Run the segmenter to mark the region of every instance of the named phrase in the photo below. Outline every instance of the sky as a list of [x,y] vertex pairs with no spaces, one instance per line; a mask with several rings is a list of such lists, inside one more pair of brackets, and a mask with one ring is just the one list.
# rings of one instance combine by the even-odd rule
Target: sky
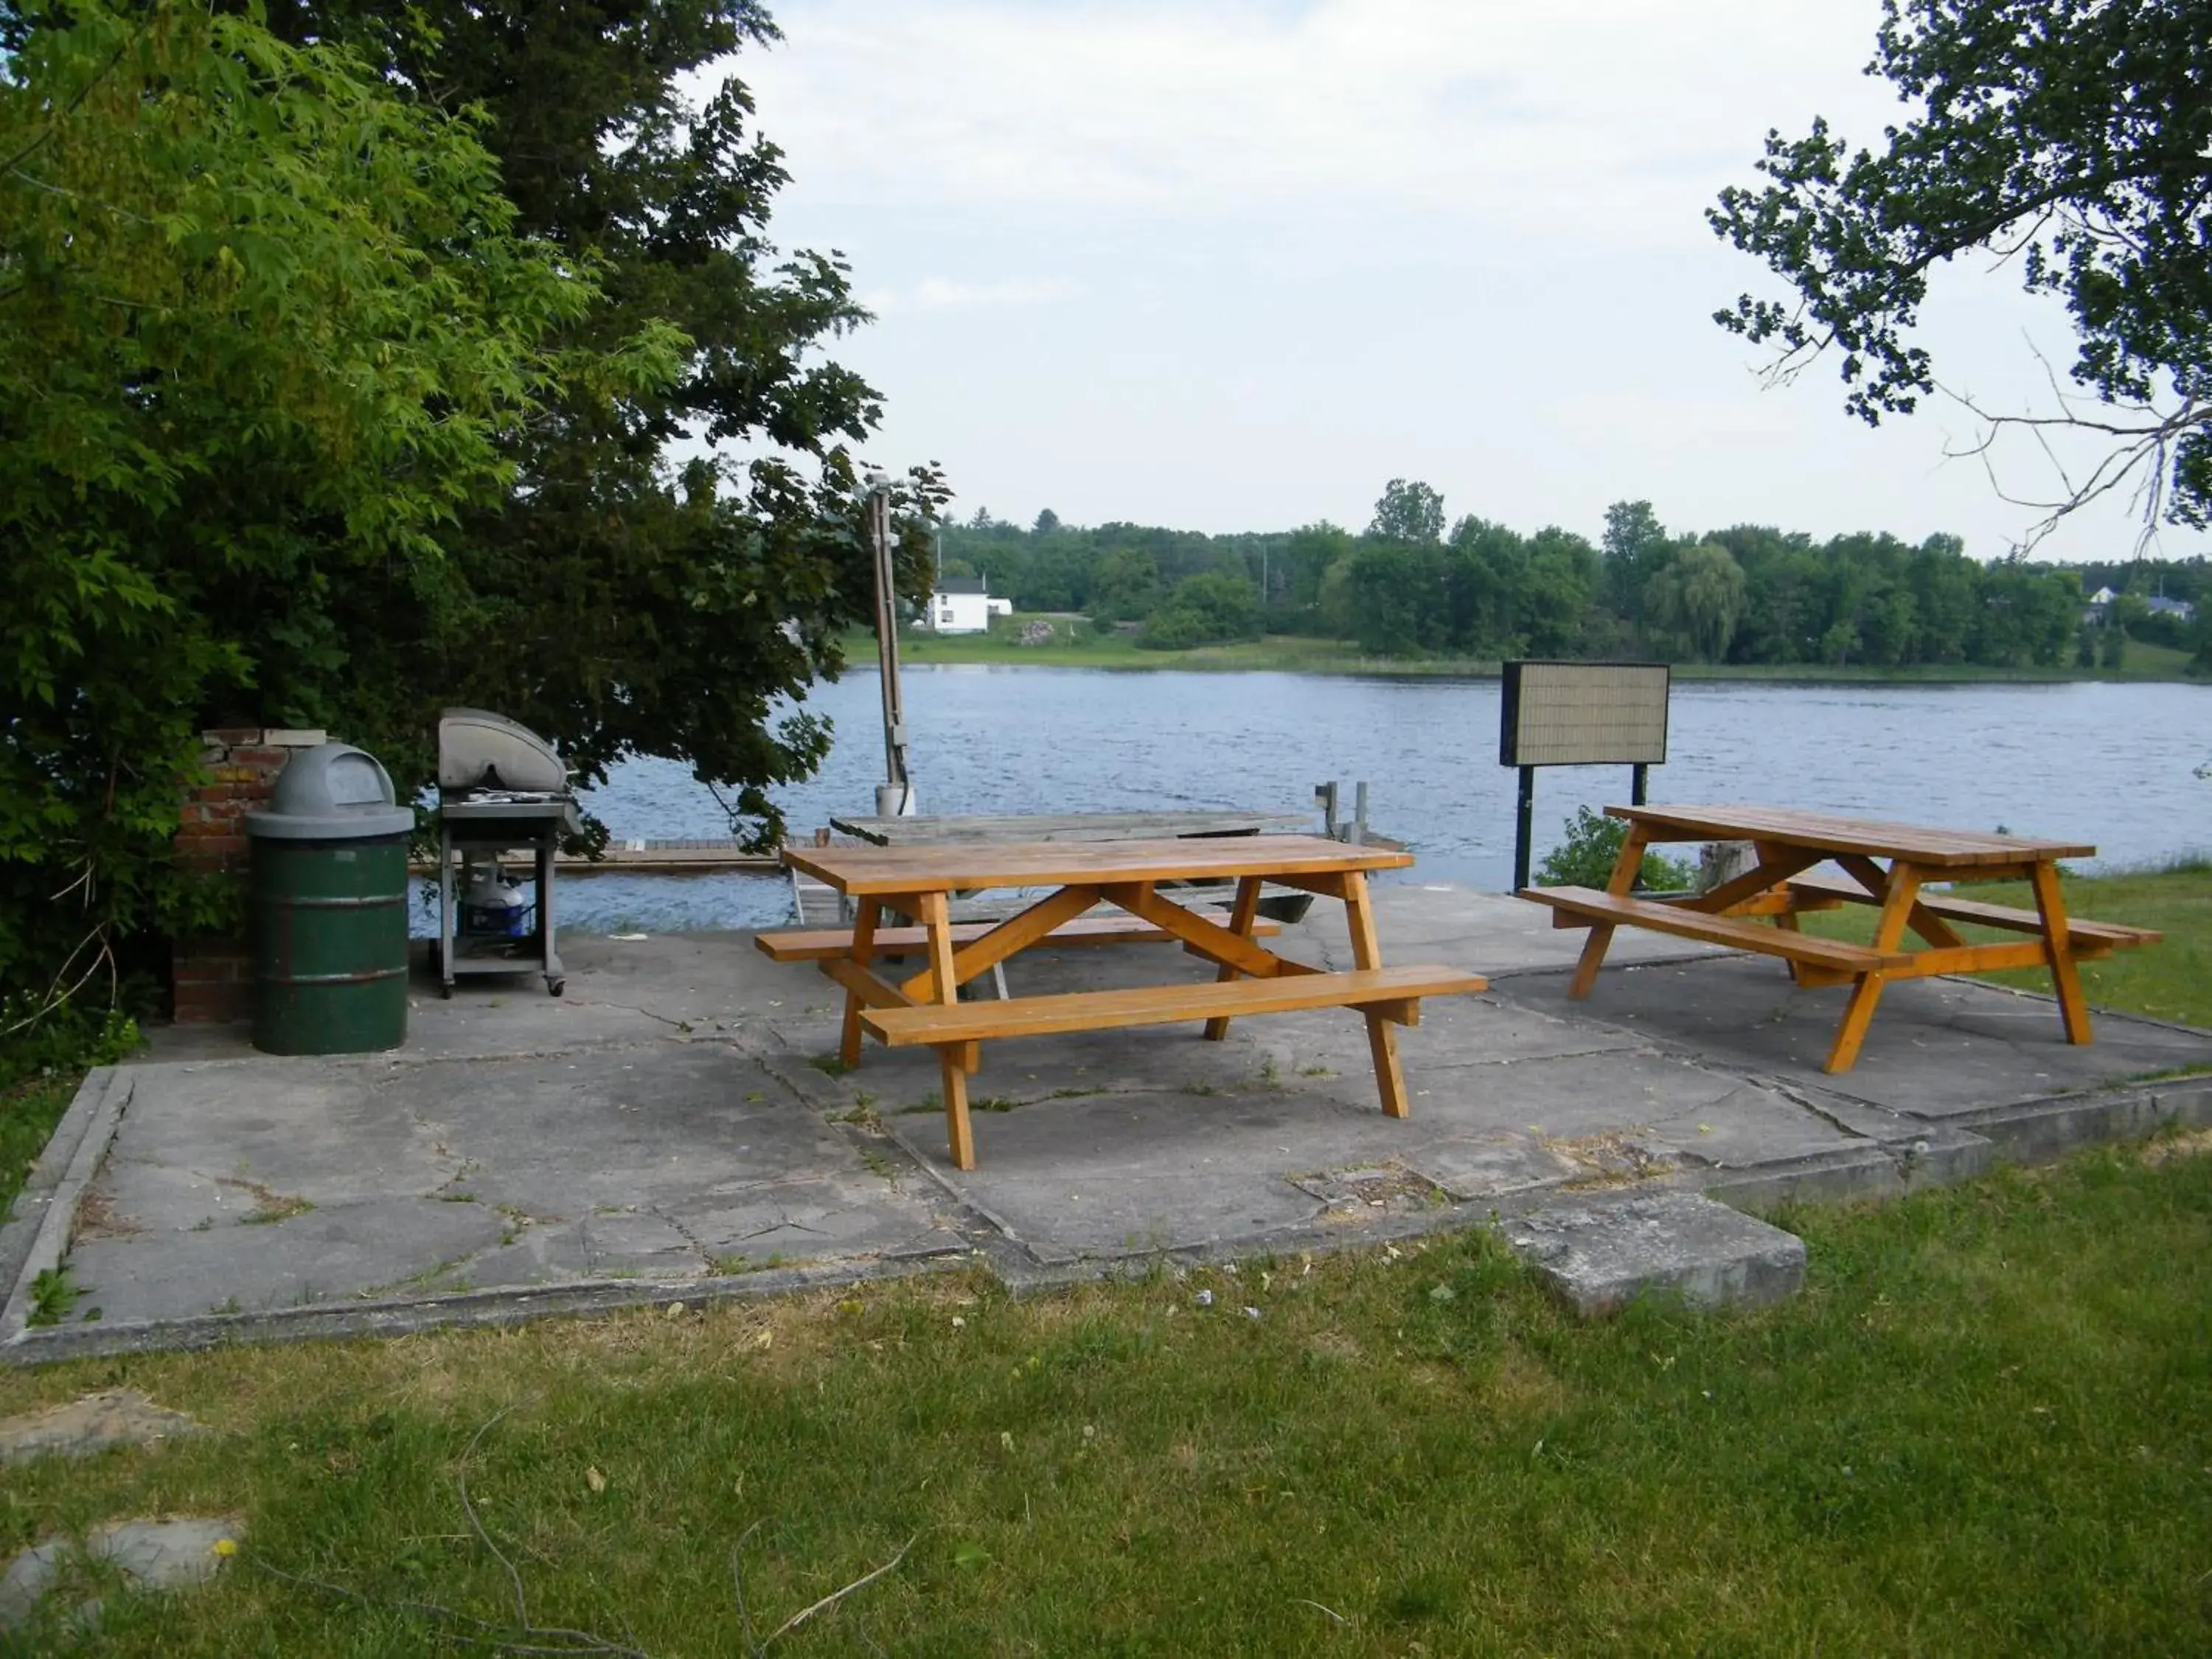
[[[1999,451],[1996,477],[1972,457],[1972,416],[1941,399],[1874,431],[1845,413],[1833,363],[1817,362],[1790,386],[1763,385],[1764,356],[1710,320],[1744,291],[1778,296],[1777,279],[1713,236],[1702,215],[1724,185],[1750,183],[1768,129],[1799,137],[1817,113],[1856,142],[1906,114],[1886,82],[1868,76],[1880,0],[780,0],[781,42],[732,60],[792,175],[769,226],[782,246],[841,250],[874,321],[834,348],[886,395],[888,416],[866,458],[890,469],[934,460],[958,494],[952,510],[1028,523],[1044,507],[1074,525],[1124,520],[1218,532],[1329,521],[1361,530],[1389,479],[1422,479],[1443,493],[1449,514],[1599,535],[1608,502],[1646,498],[1676,534],[1751,522],[1812,532],[1955,533],[1984,559],[2014,547],[2043,515],[2002,497],[2052,495],[2051,465],[2025,447]],[[1942,380],[1990,407],[2048,409],[2046,368],[2072,357],[2063,311],[2020,295],[2016,273],[1976,257],[1941,271],[1921,331]],[[2073,519],[2037,547],[2039,558],[2128,557],[2140,523],[2124,498]],[[2167,528],[2154,550],[2176,557],[2208,550],[2203,536]]]

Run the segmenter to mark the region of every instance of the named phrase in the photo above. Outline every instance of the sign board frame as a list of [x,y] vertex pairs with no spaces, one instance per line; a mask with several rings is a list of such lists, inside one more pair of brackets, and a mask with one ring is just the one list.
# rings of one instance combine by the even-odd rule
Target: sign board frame
[[1626,763],[1632,766],[1632,802],[1645,804],[1649,767],[1667,760],[1672,667],[1665,663],[1577,662],[1560,659],[1517,659],[1503,663],[1499,764],[1517,767],[1519,776],[1514,878],[1516,891],[1528,886],[1535,772],[1543,765]]
[[1622,763],[1644,766],[1666,763],[1672,668],[1666,663],[1613,663],[1522,659],[1504,663],[1499,764],[1510,766]]

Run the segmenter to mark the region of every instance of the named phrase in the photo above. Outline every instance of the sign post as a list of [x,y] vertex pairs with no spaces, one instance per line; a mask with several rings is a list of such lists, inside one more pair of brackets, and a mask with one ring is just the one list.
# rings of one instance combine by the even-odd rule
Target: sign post
[[1514,890],[1528,886],[1536,767],[1550,765],[1630,763],[1633,804],[1645,805],[1649,765],[1666,762],[1670,669],[1665,664],[1618,664],[1524,659],[1504,663],[1499,763],[1518,768]]

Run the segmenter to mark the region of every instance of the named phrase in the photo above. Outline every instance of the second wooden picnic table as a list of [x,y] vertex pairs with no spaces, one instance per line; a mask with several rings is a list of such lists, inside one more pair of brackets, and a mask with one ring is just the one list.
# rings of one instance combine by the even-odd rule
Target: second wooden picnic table
[[[2059,860],[2094,856],[2092,844],[1869,820],[1785,808],[1742,805],[1607,806],[1629,826],[1605,891],[1575,886],[1523,889],[1522,896],[1553,908],[1555,926],[1589,927],[1568,994],[1577,999],[1589,995],[1616,926],[1627,925],[1784,957],[1797,984],[1853,987],[1824,1069],[1839,1073],[1854,1065],[1885,985],[1889,980],[2038,966],[2049,969],[2068,1041],[2089,1043],[2092,1026],[2075,964],[2078,959],[2159,940],[2154,931],[2069,918],[2059,883]],[[1687,841],[1750,842],[1757,859],[1752,869],[1697,895],[1638,898],[1632,895],[1646,848],[1652,843]],[[1800,933],[1796,915],[1845,903],[1880,907],[1871,940],[1865,945]],[[2026,880],[2037,904],[2033,911],[1928,890],[1930,882]],[[1988,942],[1969,942],[1953,924],[1978,924],[2028,937]],[[1814,868],[1832,860],[1844,874],[1831,878]],[[1923,942],[1921,949],[1905,947],[1908,930]]]
[[[891,1046],[928,1045],[939,1053],[951,1159],[962,1170],[975,1166],[966,1085],[983,1040],[1200,1020],[1209,1040],[1225,1036],[1231,1017],[1334,1006],[1364,1014],[1382,1107],[1394,1117],[1407,1115],[1394,1028],[1416,1023],[1420,997],[1486,989],[1482,977],[1449,967],[1383,967],[1365,875],[1412,864],[1409,854],[1306,836],[1241,835],[1162,840],[787,848],[786,862],[855,901],[850,929],[760,933],[759,947],[777,960],[814,959],[848,994],[839,1054],[847,1066],[858,1064],[863,1032]],[[1218,967],[1216,981],[960,1003],[956,989],[1030,946],[1147,939],[1175,942]],[[1279,955],[1257,943],[1259,899],[1267,883],[1342,901],[1356,968],[1332,974]],[[1005,888],[1054,890],[1002,922],[955,925],[949,915],[951,893]],[[1235,900],[1226,915],[1181,903],[1158,890],[1162,883],[1234,881]],[[878,958],[906,951],[922,955],[926,966],[896,983],[876,971]],[[1129,918],[1104,927],[1085,914],[1103,902]],[[884,929],[885,911],[918,919],[919,927]]]

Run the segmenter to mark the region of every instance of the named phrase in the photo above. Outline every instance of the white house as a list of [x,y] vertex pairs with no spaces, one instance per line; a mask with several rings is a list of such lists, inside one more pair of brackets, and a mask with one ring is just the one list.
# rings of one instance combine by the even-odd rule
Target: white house
[[969,577],[941,577],[931,597],[927,624],[939,633],[975,633],[987,631],[990,616],[1012,614],[1012,600],[990,597],[986,579]]
[[2087,597],[2087,602],[2090,606],[2100,607],[2109,606],[2119,596],[2107,586],[2102,586]]

